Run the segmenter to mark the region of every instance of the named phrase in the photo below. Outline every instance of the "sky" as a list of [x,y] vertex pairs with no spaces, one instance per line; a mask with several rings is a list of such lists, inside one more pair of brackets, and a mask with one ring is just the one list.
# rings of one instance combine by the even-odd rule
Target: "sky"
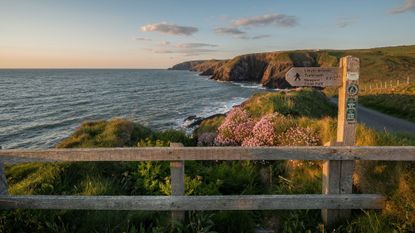
[[341,49],[364,48],[415,44],[415,0],[258,0],[254,1],[214,0],[205,1],[197,0],[151,0],[144,1],[132,0],[0,0],[0,68],[167,68],[181,61],[203,59],[225,59],[242,54],[258,52],[303,49]]

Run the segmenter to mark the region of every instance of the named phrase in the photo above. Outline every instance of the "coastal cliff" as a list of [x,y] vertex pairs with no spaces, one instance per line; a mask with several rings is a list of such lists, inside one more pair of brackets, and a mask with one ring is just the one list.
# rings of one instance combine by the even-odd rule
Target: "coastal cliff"
[[228,81],[255,82],[270,88],[287,88],[291,87],[285,80],[285,73],[292,67],[303,67],[307,66],[316,67],[329,67],[338,66],[338,62],[341,57],[348,55],[352,55],[361,58],[361,81],[367,82],[388,80],[398,77],[405,77],[415,73],[415,46],[399,46],[397,47],[391,47],[367,49],[349,50],[302,50],[292,51],[270,52],[241,55],[228,60],[203,60],[183,62],[173,66],[170,70],[185,70],[196,71],[203,75],[208,75],[215,80]]
[[184,70],[195,71],[200,73],[200,75],[213,75],[215,71],[225,64],[228,60],[198,60],[194,61],[188,61],[177,64],[170,68],[168,69],[171,70]]

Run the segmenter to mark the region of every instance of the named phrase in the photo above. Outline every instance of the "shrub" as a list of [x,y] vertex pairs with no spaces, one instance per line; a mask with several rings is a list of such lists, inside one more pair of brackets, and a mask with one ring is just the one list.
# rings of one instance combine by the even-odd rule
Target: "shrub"
[[200,146],[214,146],[215,144],[215,139],[217,135],[216,133],[203,133],[198,136],[198,140],[197,145]]
[[321,145],[320,139],[317,133],[316,133],[309,128],[299,127],[295,127],[288,129],[286,132],[281,134],[277,136],[277,139],[279,143],[279,145],[288,146],[314,146]]
[[215,144],[220,145],[226,146],[235,145],[240,145],[246,137],[250,136],[250,135],[255,124],[254,120],[249,116],[248,112],[239,107],[235,107],[227,115],[224,121],[218,129],[218,135],[215,140]]
[[140,139],[148,137],[152,134],[151,130],[139,124],[123,119],[111,119],[113,120],[105,121],[85,122],[70,136],[59,143],[56,147],[63,148],[73,148],[77,147],[81,148],[90,147],[113,147],[134,146]]
[[250,136],[246,137],[242,143],[242,146],[270,146],[275,145],[275,140],[276,136],[274,130],[274,128],[272,122],[272,115],[268,115],[260,119],[255,125],[252,130],[252,132]]

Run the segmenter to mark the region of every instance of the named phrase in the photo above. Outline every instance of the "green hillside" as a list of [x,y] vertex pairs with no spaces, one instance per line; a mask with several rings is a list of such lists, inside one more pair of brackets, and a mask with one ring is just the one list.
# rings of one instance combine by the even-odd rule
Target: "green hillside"
[[172,69],[182,69],[185,67],[189,70],[194,70],[199,72],[203,75],[211,75],[211,79],[226,81],[247,81],[260,83],[265,86],[273,88],[287,88],[291,86],[285,81],[285,73],[292,67],[314,66],[329,67],[336,67],[341,57],[349,55],[355,56],[361,58],[361,82],[366,83],[376,81],[395,80],[397,79],[406,80],[409,76],[411,80],[415,80],[415,45],[403,46],[349,50],[306,50],[280,51],[240,55],[228,60],[217,61],[213,60],[184,62],[173,67]]

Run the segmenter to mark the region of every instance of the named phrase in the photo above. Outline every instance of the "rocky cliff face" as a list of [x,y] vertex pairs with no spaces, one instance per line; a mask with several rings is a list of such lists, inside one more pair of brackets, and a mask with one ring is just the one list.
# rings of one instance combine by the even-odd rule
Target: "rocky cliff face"
[[342,57],[348,55],[359,57],[361,64],[361,73],[360,78],[361,82],[368,82],[389,81],[397,78],[412,77],[415,72],[415,45],[403,46],[350,50],[323,50],[319,51],[307,50],[262,53],[242,55],[229,60],[217,60],[195,61],[181,63],[172,67],[171,69],[181,69],[197,71],[204,75],[210,75],[212,79],[227,81],[248,81],[260,83],[265,86],[273,88],[286,88],[291,86],[285,81],[285,74],[291,67],[296,66],[300,67],[309,66],[314,66],[329,67],[338,66],[338,60]]
[[227,60],[198,60],[194,61],[188,61],[177,64],[170,68],[168,69],[171,70],[184,70],[195,71],[200,73],[200,75],[213,75],[214,71],[220,68]]
[[295,66],[299,67],[306,66],[331,66],[336,65],[337,61],[336,57],[328,55],[328,52],[302,51],[291,51],[289,52],[275,52],[241,55],[229,60],[216,60],[194,61],[184,62],[176,65],[171,68],[173,70],[188,70],[200,72],[203,75],[210,75],[212,79],[226,81],[244,81],[261,83],[264,86],[272,88],[287,88],[291,86],[285,81],[285,74],[291,67]]

